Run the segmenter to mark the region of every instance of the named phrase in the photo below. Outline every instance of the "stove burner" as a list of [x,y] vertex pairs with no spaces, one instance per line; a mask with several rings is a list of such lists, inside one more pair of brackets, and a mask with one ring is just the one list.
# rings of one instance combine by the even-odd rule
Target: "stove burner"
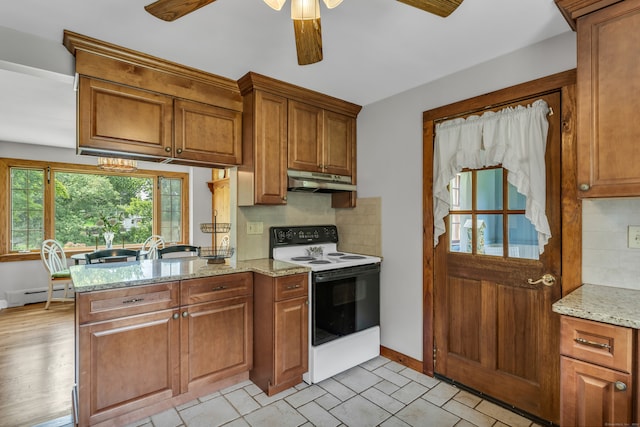
[[315,258],[310,256],[299,256],[295,257],[292,257],[291,260],[294,261],[311,261],[315,260]]
[[328,253],[327,256],[331,256],[338,257],[344,256],[346,254],[339,252],[336,252],[332,253]]
[[361,259],[365,259],[365,256],[357,255],[344,255],[346,256],[342,256],[341,259],[350,260]]
[[309,264],[330,264],[331,262],[332,261],[324,260],[313,260],[315,261],[310,261]]

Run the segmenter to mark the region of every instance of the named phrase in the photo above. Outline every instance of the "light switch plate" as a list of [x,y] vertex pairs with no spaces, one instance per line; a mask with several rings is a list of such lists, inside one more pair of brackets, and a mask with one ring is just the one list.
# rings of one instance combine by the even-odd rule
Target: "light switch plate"
[[628,228],[628,247],[631,248],[635,248],[640,249],[640,226],[631,226],[631,224]]
[[263,222],[247,222],[247,234],[252,235],[256,235],[263,234]]

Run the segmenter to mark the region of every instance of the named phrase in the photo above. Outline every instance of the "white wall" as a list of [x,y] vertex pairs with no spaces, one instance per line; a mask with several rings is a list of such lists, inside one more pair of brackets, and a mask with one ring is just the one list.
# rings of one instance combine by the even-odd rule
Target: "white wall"
[[[200,246],[210,246],[211,236],[200,232],[199,226],[200,222],[211,222],[212,214],[212,197],[206,182],[211,180],[211,168],[200,168],[145,162],[139,162],[139,169],[159,170],[179,172],[185,172],[190,174],[190,235],[193,244]],[[47,275],[41,261],[0,262],[0,300],[6,299],[5,291],[43,288],[47,287]],[[0,157],[2,157],[82,164],[96,165],[96,157],[76,155],[75,150],[20,143],[0,142]]]
[[383,259],[381,281],[381,345],[422,361],[422,124],[422,113],[427,110],[570,69],[576,66],[575,32],[568,32],[538,44],[489,61],[474,67],[367,106],[360,113],[358,121],[358,177],[359,197],[382,197],[382,243]]

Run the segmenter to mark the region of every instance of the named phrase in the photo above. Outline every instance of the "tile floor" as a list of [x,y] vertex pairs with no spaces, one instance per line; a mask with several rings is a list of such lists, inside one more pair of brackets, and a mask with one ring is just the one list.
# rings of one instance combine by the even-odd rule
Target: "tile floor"
[[273,396],[269,397],[249,380],[199,399],[139,421],[129,427],[175,427],[250,426],[254,427],[321,426],[382,426],[386,427],[407,426],[491,426],[495,427],[514,426],[536,426],[530,420],[471,394],[382,357],[378,357],[312,386],[304,383]]

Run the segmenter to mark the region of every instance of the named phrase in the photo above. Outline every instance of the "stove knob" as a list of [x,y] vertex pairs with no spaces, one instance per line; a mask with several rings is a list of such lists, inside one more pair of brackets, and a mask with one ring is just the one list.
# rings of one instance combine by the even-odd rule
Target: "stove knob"
[[293,232],[292,230],[288,230],[286,233],[286,238],[290,240],[293,236]]
[[314,232],[313,236],[316,240],[317,239],[319,238],[319,234],[317,230],[315,231]]

